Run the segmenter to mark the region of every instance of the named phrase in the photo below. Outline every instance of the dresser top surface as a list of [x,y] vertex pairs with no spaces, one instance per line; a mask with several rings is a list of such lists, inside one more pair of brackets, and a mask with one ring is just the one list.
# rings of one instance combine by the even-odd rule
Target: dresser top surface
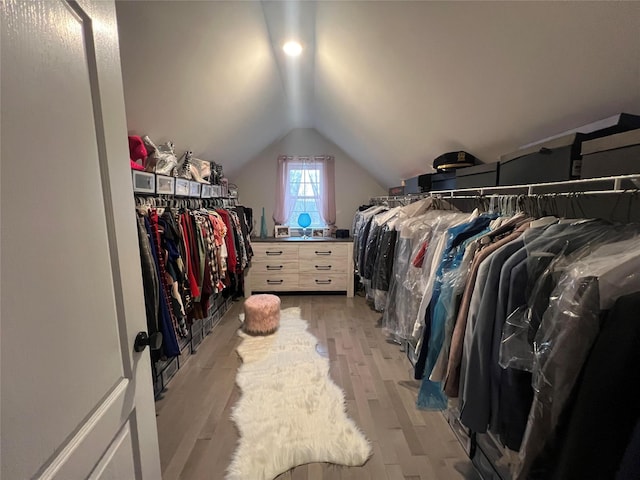
[[314,238],[290,237],[284,237],[280,238],[272,237],[268,237],[263,239],[258,237],[252,237],[251,240],[252,243],[303,243],[326,242],[330,242],[349,243],[353,242],[353,238],[324,238],[318,237]]

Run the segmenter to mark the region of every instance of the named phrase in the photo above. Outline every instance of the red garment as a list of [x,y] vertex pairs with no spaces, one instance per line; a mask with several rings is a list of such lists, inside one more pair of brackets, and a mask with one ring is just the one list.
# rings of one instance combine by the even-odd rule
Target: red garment
[[216,210],[223,220],[227,229],[227,234],[225,237],[225,241],[227,249],[228,256],[227,263],[227,271],[232,272],[236,272],[238,264],[234,238],[234,231],[233,231],[229,214],[226,210]]
[[199,286],[194,274],[198,266],[194,261],[193,252],[193,231],[190,227],[191,219],[188,214],[185,213],[180,216],[180,220],[183,231],[185,251],[185,258],[184,260],[187,264],[187,268],[189,285],[193,299],[199,298],[201,294]]
[[422,268],[424,260],[424,257],[429,244],[428,242],[424,242],[412,263],[414,267],[418,268]]

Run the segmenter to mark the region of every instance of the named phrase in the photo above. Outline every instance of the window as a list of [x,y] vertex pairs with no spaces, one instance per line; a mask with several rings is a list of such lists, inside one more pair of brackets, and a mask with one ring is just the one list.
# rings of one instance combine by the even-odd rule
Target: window
[[275,224],[297,227],[299,214],[305,212],[310,214],[312,220],[311,227],[334,227],[336,219],[335,192],[335,180],[334,176],[335,166],[333,157],[326,156],[299,157],[295,156],[279,156],[278,161],[278,172],[276,190],[276,206],[273,217]]
[[287,166],[288,172],[288,184],[287,197],[286,201],[288,205],[289,214],[285,224],[292,227],[298,227],[298,216],[304,212],[309,213],[312,222],[310,227],[324,227],[325,223],[322,218],[320,211],[321,199],[320,201],[321,183],[321,165],[306,165],[302,163],[291,163]]

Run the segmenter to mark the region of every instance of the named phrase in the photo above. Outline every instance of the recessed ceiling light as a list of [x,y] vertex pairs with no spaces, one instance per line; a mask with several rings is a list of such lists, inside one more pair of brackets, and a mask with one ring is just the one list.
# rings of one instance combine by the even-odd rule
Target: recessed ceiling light
[[283,45],[283,50],[287,55],[292,56],[298,56],[301,54],[302,50],[302,46],[297,42],[293,41],[289,41]]

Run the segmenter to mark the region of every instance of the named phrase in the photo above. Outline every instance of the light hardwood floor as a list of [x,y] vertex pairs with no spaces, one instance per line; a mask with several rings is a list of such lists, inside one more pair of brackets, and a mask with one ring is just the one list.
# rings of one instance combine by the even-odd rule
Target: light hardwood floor
[[[308,480],[323,479],[422,480],[479,479],[441,413],[420,411],[414,405],[420,383],[413,380],[410,364],[397,345],[388,343],[377,324],[380,315],[369,308],[361,296],[349,299],[344,296],[282,296],[282,308],[297,306],[301,308],[302,318],[309,322],[309,330],[319,339],[319,350],[329,357],[331,378],[344,390],[349,413],[373,444],[373,455],[363,467],[340,467],[328,464],[311,464],[298,467],[282,475],[277,479]],[[231,409],[239,395],[234,379],[240,362],[235,350],[240,340],[236,333],[243,304],[240,300],[235,304],[170,383],[164,397],[156,402],[163,480],[184,480],[223,479],[238,437],[234,424],[229,419]]]

